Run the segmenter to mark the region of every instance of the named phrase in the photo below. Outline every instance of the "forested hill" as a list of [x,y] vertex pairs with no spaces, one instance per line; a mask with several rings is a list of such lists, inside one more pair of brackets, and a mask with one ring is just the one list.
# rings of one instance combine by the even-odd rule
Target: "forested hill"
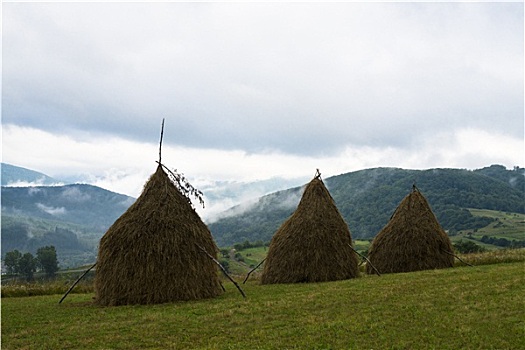
[[62,186],[12,187],[2,187],[1,191],[2,199],[2,216],[11,215],[52,220],[82,225],[101,230],[105,230],[134,202],[134,198],[124,195],[115,193],[95,186],[84,184],[73,184]]
[[31,252],[33,255],[40,246],[52,245],[56,247],[60,263],[62,267],[79,265],[92,262],[96,257],[96,247],[101,236],[114,221],[134,202],[134,198],[102,189],[98,187],[84,184],[74,184],[62,186],[10,187],[1,187],[2,207],[1,238],[2,258],[6,252],[16,249],[22,252]]
[[[354,238],[372,238],[387,222],[400,201],[411,191],[413,183],[424,194],[444,229],[451,231],[466,229],[473,229],[485,226],[492,219],[473,217],[466,208],[490,209],[510,212],[525,213],[525,173],[523,168],[508,170],[504,166],[494,165],[489,167],[473,171],[458,169],[407,170],[396,168],[375,168],[348,173],[324,179],[325,183],[347,223]],[[208,225],[219,246],[225,246],[244,241],[269,241],[276,230],[294,211],[301,197],[303,188],[299,187],[261,197],[256,203],[237,206],[226,212],[223,218]]]

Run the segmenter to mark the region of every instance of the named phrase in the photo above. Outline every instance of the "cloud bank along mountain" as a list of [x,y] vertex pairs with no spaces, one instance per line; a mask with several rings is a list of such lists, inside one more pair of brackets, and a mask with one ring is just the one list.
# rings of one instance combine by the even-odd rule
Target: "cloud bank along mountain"
[[206,202],[206,208],[204,211],[197,208],[200,214],[207,223],[214,222],[221,218],[228,216],[237,215],[248,209],[258,202],[259,198],[268,194],[296,186],[304,182],[306,178],[296,178],[288,179],[275,177],[265,180],[249,182],[228,181],[210,182],[203,183],[198,187],[204,194]]

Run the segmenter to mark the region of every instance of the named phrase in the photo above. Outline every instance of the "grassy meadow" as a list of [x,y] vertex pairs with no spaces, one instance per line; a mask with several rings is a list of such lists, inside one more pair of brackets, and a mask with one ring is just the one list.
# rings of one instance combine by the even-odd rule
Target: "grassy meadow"
[[83,291],[68,296],[62,304],[58,304],[62,294],[2,298],[2,349],[302,349],[525,349],[525,297],[523,249],[518,257],[512,262],[398,274],[362,276],[356,279],[336,282],[286,285],[260,285],[255,277],[242,286],[248,297],[244,300],[232,284],[225,280],[226,292],[218,298],[206,300],[145,306],[100,307],[93,304],[93,293]]

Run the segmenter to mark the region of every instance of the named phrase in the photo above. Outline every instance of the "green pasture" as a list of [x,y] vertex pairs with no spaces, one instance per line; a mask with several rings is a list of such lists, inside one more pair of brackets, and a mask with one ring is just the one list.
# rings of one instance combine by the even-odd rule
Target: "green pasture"
[[473,237],[481,238],[483,235],[500,238],[505,238],[509,240],[525,240],[525,214],[515,213],[510,213],[498,211],[479,209],[468,209],[475,216],[483,216],[492,218],[496,220],[484,228],[479,229],[474,232],[472,230],[460,231],[464,234],[471,232]]
[[26,297],[2,297],[2,349],[525,349],[525,308],[524,262],[516,262],[377,276],[364,276],[351,280],[323,283],[284,285],[260,285],[255,279],[242,286],[248,297],[244,300],[231,283],[225,282],[226,293],[215,299],[144,306],[100,307],[93,304],[93,293],[70,294],[62,304],[58,304],[62,294]]

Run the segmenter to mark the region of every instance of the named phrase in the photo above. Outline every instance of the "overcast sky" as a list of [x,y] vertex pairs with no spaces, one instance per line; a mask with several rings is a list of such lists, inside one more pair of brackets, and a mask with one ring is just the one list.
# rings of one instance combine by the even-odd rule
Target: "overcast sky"
[[137,196],[148,176],[155,170],[162,117],[166,119],[163,153],[163,163],[185,173],[196,187],[211,179],[248,181],[273,177],[313,177],[319,167],[324,177],[372,167],[389,166],[416,169],[451,167],[473,169],[495,164],[524,167],[524,3],[504,3],[341,3],[3,3],[3,46],[2,91],[3,161],[58,177],[78,177],[111,190]]

